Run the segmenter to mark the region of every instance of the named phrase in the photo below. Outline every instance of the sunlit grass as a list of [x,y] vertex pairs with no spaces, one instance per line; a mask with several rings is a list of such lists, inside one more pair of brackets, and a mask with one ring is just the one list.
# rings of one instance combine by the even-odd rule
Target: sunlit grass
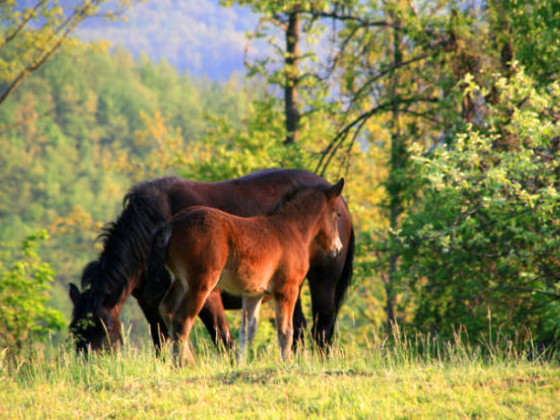
[[493,353],[484,348],[468,346],[458,339],[452,343],[438,343],[434,340],[408,339],[401,333],[394,341],[372,336],[368,342],[347,342],[335,348],[330,357],[324,358],[308,349],[285,363],[281,361],[275,343],[259,346],[247,364],[240,365],[203,343],[199,346],[196,366],[177,368],[171,360],[169,349],[165,349],[163,359],[156,359],[148,343],[135,347],[129,344],[118,352],[92,355],[89,360],[76,356],[69,346],[35,348],[31,354],[19,356],[9,362],[5,352],[0,362],[0,418],[221,418],[517,418],[556,418],[560,413],[560,369],[555,362],[529,358],[527,354],[507,350]]

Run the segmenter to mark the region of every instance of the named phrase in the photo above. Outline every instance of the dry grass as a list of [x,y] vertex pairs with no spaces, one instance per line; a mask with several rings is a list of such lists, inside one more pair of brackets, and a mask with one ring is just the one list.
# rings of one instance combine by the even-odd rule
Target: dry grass
[[391,344],[375,340],[369,343],[347,343],[326,360],[306,351],[289,363],[279,361],[276,346],[262,347],[247,365],[240,366],[203,347],[199,354],[197,365],[179,369],[169,360],[156,360],[150,348],[139,349],[129,346],[114,354],[95,356],[88,361],[76,357],[70,349],[61,350],[50,347],[35,351],[35,355],[19,358],[16,364],[10,364],[5,358],[0,361],[0,418],[201,418],[398,418],[557,418],[560,414],[560,369],[555,362],[539,361],[529,362],[525,355],[499,354],[472,349],[457,343],[444,346],[444,351],[419,354],[418,347],[401,340]]

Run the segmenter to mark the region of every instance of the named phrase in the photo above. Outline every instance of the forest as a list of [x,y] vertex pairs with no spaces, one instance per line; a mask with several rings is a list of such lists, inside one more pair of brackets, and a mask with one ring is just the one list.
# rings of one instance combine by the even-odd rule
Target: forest
[[[221,7],[246,6],[260,17],[259,25],[247,37],[246,72],[219,82],[180,71],[164,61],[156,62],[105,42],[83,42],[73,36],[73,29],[97,13],[118,20],[123,4],[109,1],[83,2],[74,7],[58,1],[39,1],[19,8],[16,1],[1,3],[2,37],[0,47],[0,347],[20,348],[31,340],[65,341],[71,309],[67,284],[78,283],[83,267],[97,256],[101,245],[96,239],[105,224],[117,218],[126,192],[136,183],[171,174],[202,181],[226,180],[270,167],[304,168],[335,182],[343,175],[347,181],[344,196],[352,212],[357,248],[352,285],[338,320],[337,341],[343,345],[350,335],[365,346],[373,331],[389,337],[396,328],[416,336],[447,340],[460,335],[476,344],[500,337],[518,347],[558,348],[560,341],[560,83],[560,5],[555,1],[414,1],[275,1],[227,0]],[[140,312],[132,303],[124,323],[134,322],[133,334],[148,336]],[[266,43],[267,55],[252,55],[252,42]]]

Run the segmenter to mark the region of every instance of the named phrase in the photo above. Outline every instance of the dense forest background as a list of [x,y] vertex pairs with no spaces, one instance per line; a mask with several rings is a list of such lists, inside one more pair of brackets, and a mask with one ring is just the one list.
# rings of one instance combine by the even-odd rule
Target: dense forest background
[[[45,319],[51,319],[53,328],[63,328],[71,312],[67,284],[78,281],[82,268],[100,252],[95,240],[103,225],[117,217],[126,191],[137,182],[172,173],[204,181],[227,179],[271,166],[306,168],[335,181],[341,174],[347,178],[345,196],[353,213],[358,245],[353,284],[339,319],[340,340],[350,333],[366,340],[371,331],[391,332],[396,325],[420,335],[448,338],[460,333],[477,340],[499,335],[518,344],[558,345],[560,318],[559,192],[560,106],[560,4],[556,1],[333,1],[243,1],[226,1],[220,8],[250,11],[245,19],[258,22],[248,37],[248,50],[245,73],[206,78],[162,61],[102,42],[87,43],[70,37],[38,67],[33,60],[55,38],[40,38],[40,24],[26,26],[27,37],[9,39],[23,19],[18,7],[2,5],[4,40],[0,46],[0,85],[6,94],[0,102],[0,295],[3,344],[10,343],[8,331],[16,325],[46,333]],[[19,325],[13,308],[21,307],[32,284],[45,284],[37,293],[43,297],[27,309],[48,308],[48,317]],[[157,4],[157,12],[172,15],[181,2],[152,2],[139,22],[149,22]],[[148,333],[132,303],[127,321],[135,320],[135,333]],[[44,4],[47,9],[58,2],[26,2],[27,7]],[[83,36],[91,40],[95,26],[85,26]],[[25,74],[25,80],[10,89],[17,74]],[[58,13],[70,15],[72,8],[65,3]],[[147,23],[137,25],[135,30],[153,31]],[[176,14],[169,24],[182,25]],[[105,14],[113,5],[103,2]]]

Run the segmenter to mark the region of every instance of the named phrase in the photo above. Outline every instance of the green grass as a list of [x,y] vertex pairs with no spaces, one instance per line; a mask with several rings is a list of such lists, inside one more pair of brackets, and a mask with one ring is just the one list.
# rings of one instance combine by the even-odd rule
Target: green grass
[[418,343],[412,344],[400,339],[396,344],[375,340],[366,344],[347,343],[336,349],[331,357],[325,360],[307,351],[287,363],[279,361],[276,346],[261,347],[246,365],[238,366],[204,346],[199,351],[197,365],[177,369],[170,360],[156,360],[148,347],[140,349],[129,346],[113,354],[96,355],[88,361],[76,357],[70,349],[62,350],[48,347],[10,363],[4,358],[0,360],[0,418],[12,419],[25,418],[47,419],[52,418],[193,418],[197,419],[246,418],[414,418],[532,418],[539,419],[560,417],[560,368],[556,363],[542,360],[530,362],[525,355],[508,352],[495,353],[471,348],[459,343],[445,345],[420,353]]

